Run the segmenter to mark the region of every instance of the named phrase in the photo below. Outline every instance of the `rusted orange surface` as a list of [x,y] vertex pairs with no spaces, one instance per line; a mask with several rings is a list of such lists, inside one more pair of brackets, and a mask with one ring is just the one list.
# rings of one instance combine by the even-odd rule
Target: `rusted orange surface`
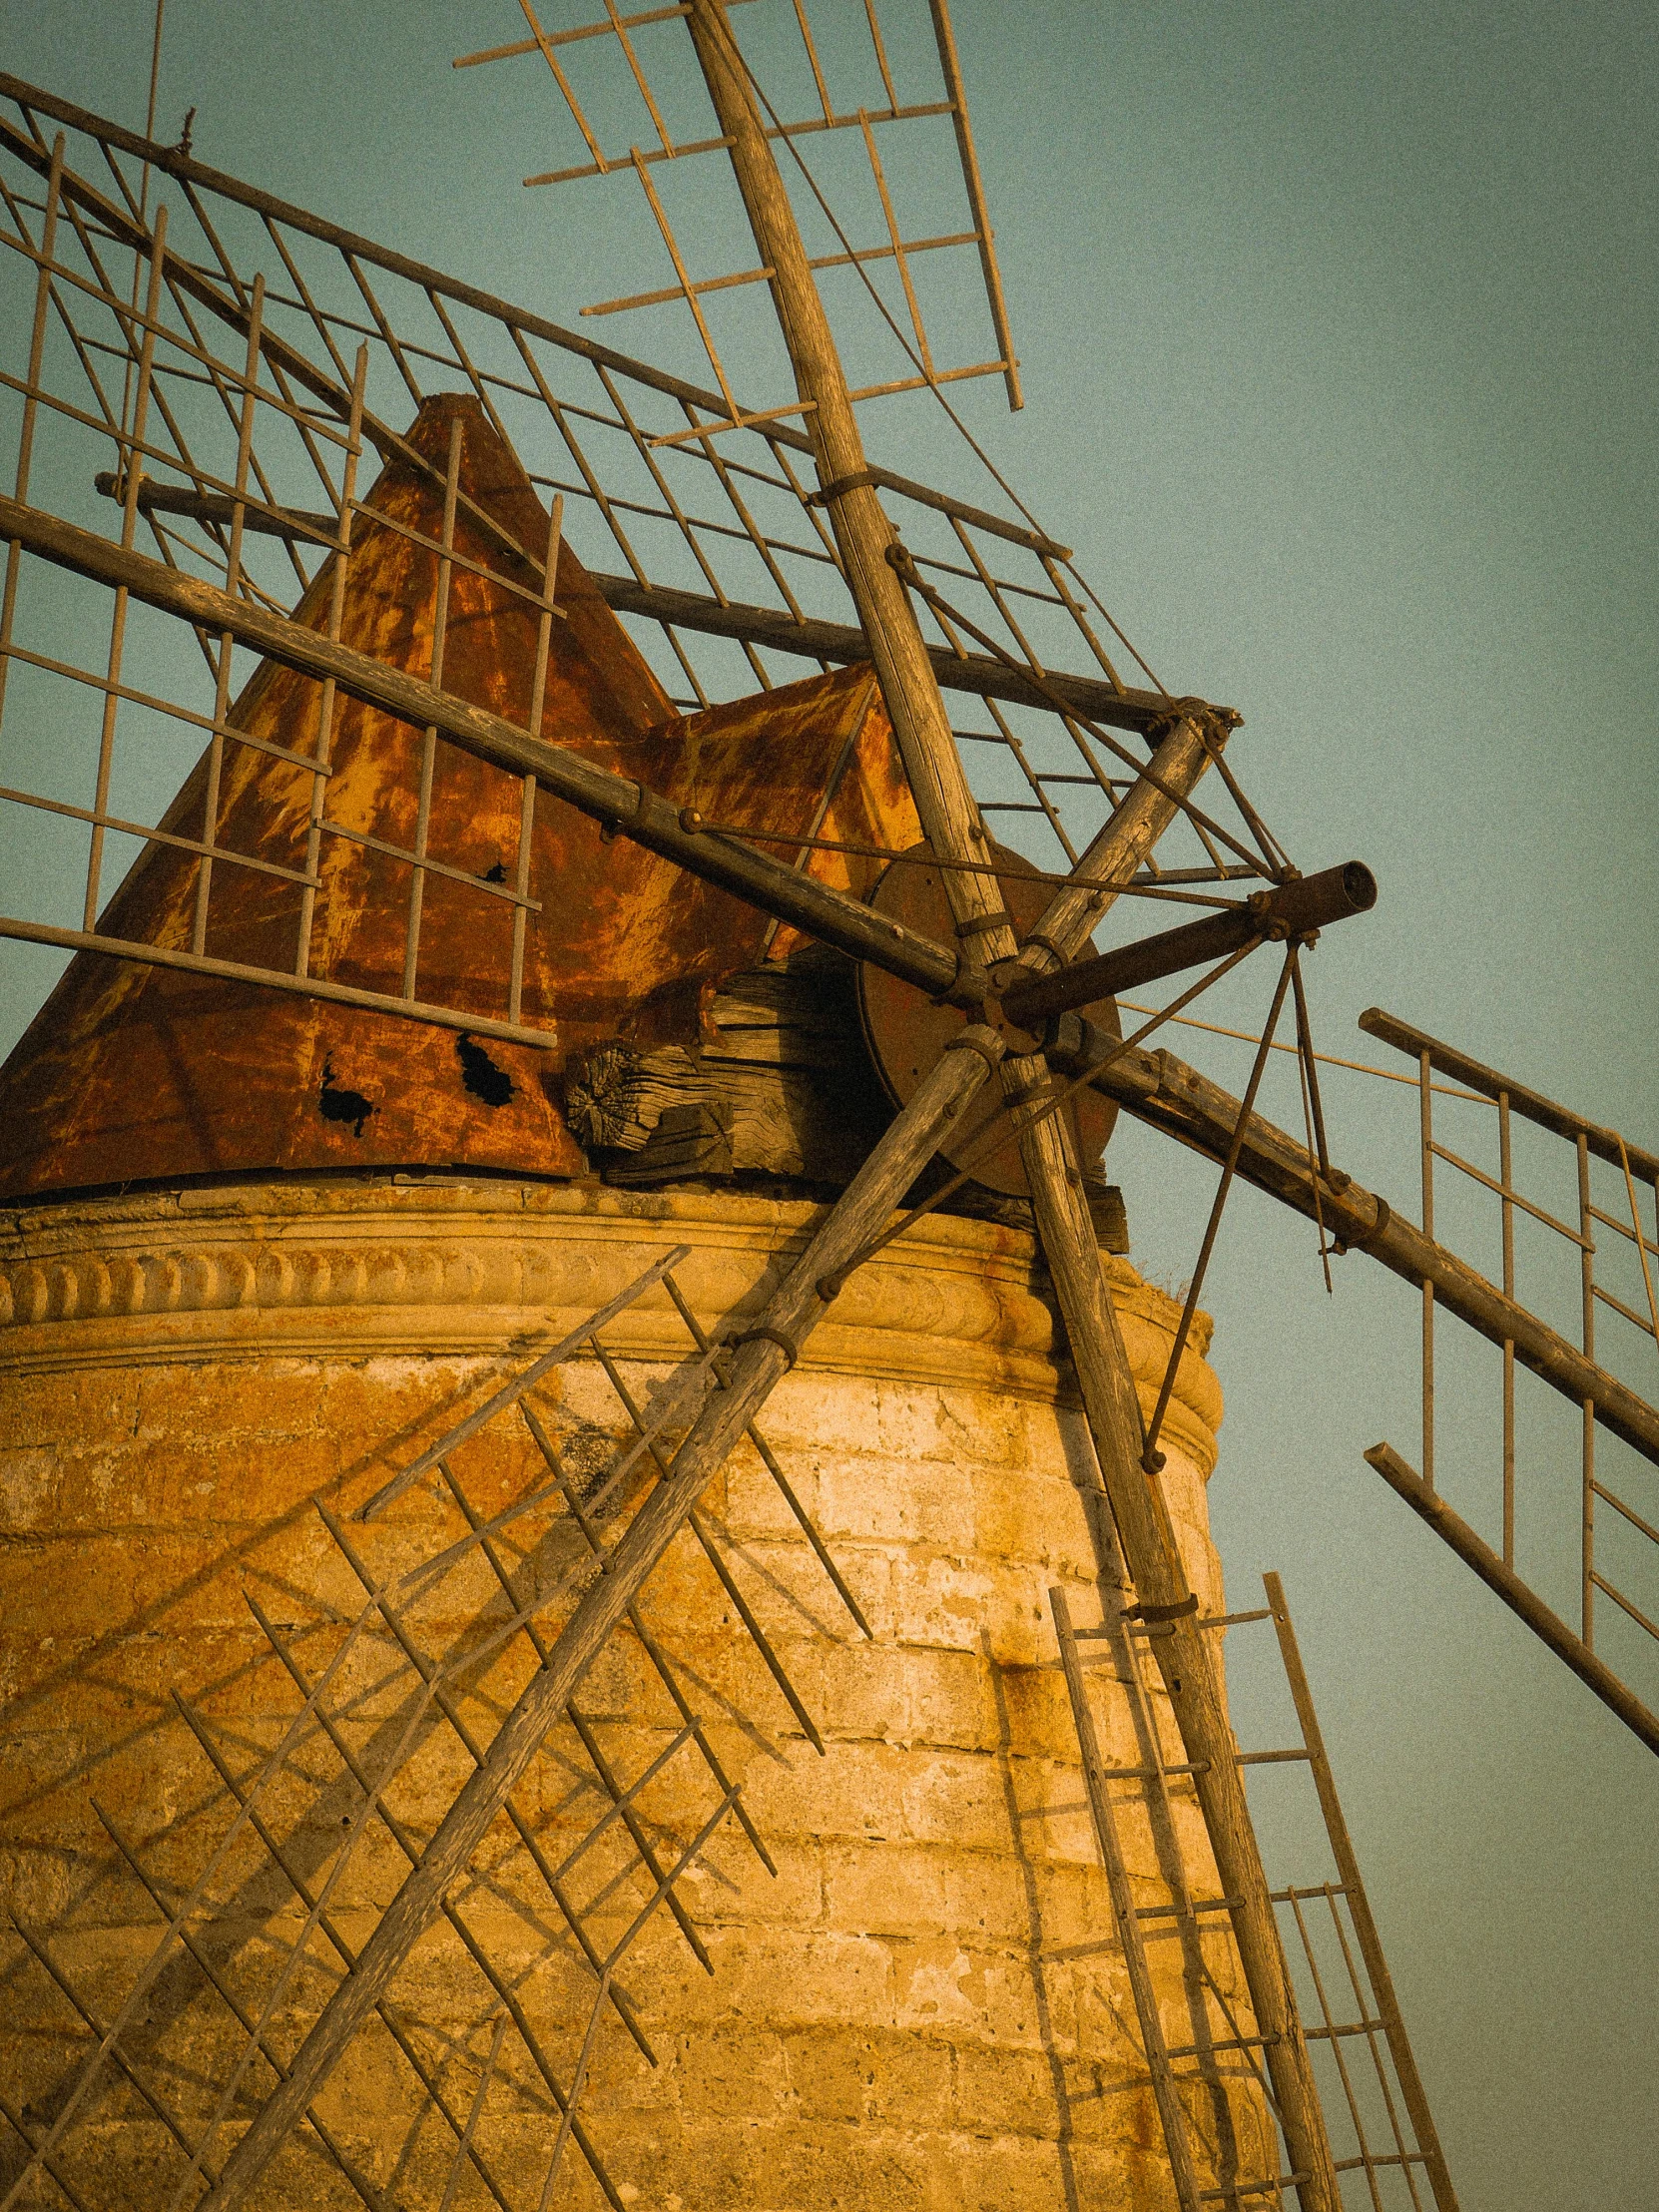
[[[270,989],[80,954],[0,1073],[1,1186],[7,1196],[217,1172],[451,1164],[568,1176],[585,1165],[559,1110],[563,1052],[615,1034],[647,1042],[694,1041],[716,981],[798,941],[785,930],[767,947],[768,917],[537,794],[521,1018],[556,1030],[560,1049],[549,1053]],[[820,836],[904,848],[920,833],[872,673],[856,666],[682,719],[569,548],[563,548],[541,734],[706,815],[793,837],[810,834],[827,788],[836,785]],[[433,774],[429,851],[468,879],[426,876],[416,995],[484,1017],[506,1016],[512,908],[482,885],[514,870],[522,789],[513,778],[440,743]],[[401,990],[411,870],[404,861],[334,835],[323,837],[310,971],[376,992]],[[346,644],[425,677],[431,670],[438,559],[396,531],[363,518],[353,552],[340,632]],[[326,818],[358,835],[409,845],[415,823],[422,735],[354,701],[335,703]],[[531,702],[537,626],[534,610],[495,582],[454,569],[442,676],[445,689],[522,724]],[[301,767],[251,747],[227,745],[217,831],[221,845],[295,869],[303,865],[313,778]],[[545,547],[549,520],[519,464],[471,399],[446,394],[423,405],[409,441],[442,472],[454,418],[462,422],[461,489],[525,547]],[[205,950],[220,959],[292,969],[301,891],[283,877],[220,861],[214,872]],[[195,856],[155,844],[141,858],[100,919],[103,932],[188,948],[199,880]],[[314,757],[321,688],[268,662],[253,677],[230,718],[251,735]],[[369,495],[374,509],[438,538],[442,485],[394,461]],[[809,871],[862,896],[880,863],[814,851]],[[202,835],[206,761],[178,794],[163,828]],[[459,552],[501,568],[501,547],[460,512]],[[325,568],[298,609],[298,620],[322,627],[332,581]]]

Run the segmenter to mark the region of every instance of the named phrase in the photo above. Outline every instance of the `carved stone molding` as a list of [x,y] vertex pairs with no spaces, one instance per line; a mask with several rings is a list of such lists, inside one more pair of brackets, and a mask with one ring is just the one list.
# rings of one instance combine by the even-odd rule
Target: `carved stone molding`
[[[813,1203],[688,1190],[633,1192],[594,1185],[388,1178],[306,1182],[276,1181],[41,1204],[0,1215],[0,1376],[141,1363],[481,1355],[562,1336],[677,1243],[691,1247],[676,1279],[711,1330],[755,1310],[823,1213]],[[1065,1400],[1071,1387],[1028,1235],[992,1223],[931,1215],[852,1278],[802,1354],[804,1368]],[[1105,1260],[1133,1368],[1149,1407],[1166,1364],[1179,1309],[1121,1259]],[[1169,1440],[1209,1472],[1221,1415],[1221,1389],[1203,1358],[1210,1326],[1202,1316],[1170,1408]],[[651,1293],[606,1331],[618,1357],[679,1359],[685,1336],[664,1293]]]

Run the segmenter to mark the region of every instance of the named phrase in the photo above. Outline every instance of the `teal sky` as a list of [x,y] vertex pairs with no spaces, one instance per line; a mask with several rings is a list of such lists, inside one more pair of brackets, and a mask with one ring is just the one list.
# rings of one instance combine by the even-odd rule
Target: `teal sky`
[[[974,396],[975,427],[1173,688],[1235,702],[1247,717],[1234,756],[1252,794],[1305,867],[1362,854],[1383,886],[1375,915],[1328,934],[1311,972],[1322,1047],[1373,1059],[1355,1015],[1381,1004],[1659,1150],[1655,576],[1659,47],[1650,10],[1614,5],[1140,6],[956,0],[956,22],[1029,404],[1016,419]],[[1382,1489],[1358,1456],[1382,1433],[1415,1458],[1414,1298],[1353,1257],[1327,1303],[1308,1235],[1244,1193],[1206,1289],[1230,1415],[1211,1501],[1238,1605],[1262,1566],[1284,1572],[1360,1850],[1466,2212],[1532,2205],[1570,2212],[1659,2201],[1655,1764]],[[516,186],[539,162],[537,89],[502,72],[451,73],[451,54],[518,34],[509,0],[455,6],[169,0],[159,134],[171,139],[194,104],[199,158],[561,318],[612,288],[553,204]],[[143,124],[150,5],[0,4],[4,66],[130,124]],[[1143,1270],[1174,1285],[1187,1275],[1213,1176],[1132,1132],[1113,1146]],[[1414,1212],[1414,1116],[1409,1093],[1333,1078],[1333,1150]],[[939,449],[924,426],[893,447],[870,425],[878,457],[926,476]],[[1190,1037],[1175,1047],[1238,1088],[1244,1048]]]

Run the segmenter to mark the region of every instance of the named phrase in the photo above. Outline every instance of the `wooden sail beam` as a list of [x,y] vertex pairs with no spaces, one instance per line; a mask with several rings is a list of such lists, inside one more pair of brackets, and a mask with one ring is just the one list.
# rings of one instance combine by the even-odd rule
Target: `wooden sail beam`
[[1365,1451],[1364,1458],[1424,1521],[1650,1750],[1659,1755],[1659,1718],[1565,1623],[1385,1440]]
[[[590,569],[588,579],[613,611],[821,662],[847,664],[869,660],[869,643],[860,627],[793,615],[775,608],[730,601]],[[955,653],[942,646],[926,646],[936,681],[944,689],[1053,712],[1057,704],[1085,718],[1145,736],[1169,722],[1174,711],[1206,717],[1223,729],[1237,721],[1236,711],[1186,699],[1176,703],[1161,693],[1116,687],[1101,679],[1045,670],[1041,677],[991,656]],[[230,527],[238,506],[230,496],[146,481],[137,492],[138,511]],[[331,547],[339,526],[332,514],[295,510],[270,512],[245,501],[242,511],[247,532]],[[111,472],[97,476],[94,487],[107,497],[121,497],[120,479]],[[525,562],[534,572],[537,563],[525,552]]]
[[[1216,1670],[1200,1632],[1162,1488],[1141,1466],[1139,1402],[1063,1120],[1053,1114],[1025,1128],[1020,1147],[1042,1248],[1056,1290],[1102,1477],[1138,1598],[1172,1620],[1173,1635],[1159,1641],[1159,1662],[1193,1766],[1202,1809],[1226,1893],[1239,1899],[1234,1925],[1304,2212],[1339,2212],[1341,2198],[1306,2042],[1298,2018]],[[901,550],[873,487],[833,339],[722,0],[691,0],[686,18],[763,262],[774,271],[774,295],[795,372],[827,507],[924,830],[935,854],[947,862],[982,858],[988,846],[900,566]],[[943,875],[957,932],[989,967],[1019,950],[995,883],[959,867]],[[1049,1080],[1042,1054],[1009,1055],[998,1072],[1009,1105],[1028,1099]],[[1068,959],[1088,932],[1081,914],[1079,929],[1055,949]]]
[[[858,627],[795,617],[769,608],[727,602],[609,575],[592,574],[593,583],[614,611],[649,617],[663,623],[818,660],[842,663],[871,659],[869,642]],[[936,683],[944,689],[1053,712],[1057,702],[1077,715],[1143,736],[1168,723],[1177,708],[1192,712],[1192,703],[1145,690],[1119,689],[1100,679],[1045,671],[1041,677],[987,655],[960,654],[922,642]],[[1225,722],[1236,719],[1232,710],[1204,706],[1201,711]]]
[[93,533],[0,494],[0,536],[53,563],[113,587],[186,622],[222,634],[308,677],[325,682],[417,728],[433,727],[444,740],[518,777],[527,776],[617,834],[625,835],[851,957],[871,961],[934,995],[952,991],[960,980],[962,964],[954,951],[874,914],[869,907],[736,837],[702,830],[697,818],[636,782],[607,773],[573,752],[533,737],[505,720],[313,630]]
[[[411,259],[240,180],[5,72],[0,72],[0,97],[132,156],[182,183],[223,198],[414,285],[499,321],[507,328],[544,341],[719,419],[727,413],[721,395],[537,315],[481,288]],[[1071,550],[1026,525],[1015,523],[876,465],[871,474],[883,489],[1048,558],[1069,561]],[[118,205],[66,170],[63,188],[127,246],[146,254],[149,240]],[[49,152],[0,118],[0,146],[45,177],[50,165]],[[808,433],[780,421],[767,425],[768,441],[805,453],[812,451]],[[193,267],[174,261],[169,274],[188,288],[201,277]],[[198,295],[218,312],[226,296],[208,285]],[[320,377],[316,395],[331,400],[338,387]]]
[[[1343,1250],[1362,1251],[1415,1287],[1431,1285],[1437,1303],[1500,1348],[1512,1343],[1516,1359],[1578,1407],[1589,1401],[1600,1423],[1659,1465],[1659,1411],[1449,1251],[1391,1210],[1386,1201],[1337,1170],[1327,1182],[1304,1146],[1260,1115],[1250,1116],[1236,1168],[1243,1179],[1336,1235]],[[1094,1079],[1097,1087],[1139,1118],[1219,1162],[1227,1156],[1240,1116],[1241,1102],[1171,1053],[1119,1050]],[[1070,1014],[1059,1021],[1053,1058],[1076,1073],[1115,1044]]]

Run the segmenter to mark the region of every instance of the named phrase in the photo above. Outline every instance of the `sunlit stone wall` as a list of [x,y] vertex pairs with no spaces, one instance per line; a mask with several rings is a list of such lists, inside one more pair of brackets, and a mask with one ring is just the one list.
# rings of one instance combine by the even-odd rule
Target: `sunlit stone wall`
[[[1078,1621],[1098,1619],[1084,1443],[1027,1237],[934,1215],[851,1280],[759,1423],[870,1621],[861,1638],[748,1445],[709,1490],[707,1518],[825,1741],[813,1750],[691,1539],[681,1538],[648,1587],[644,1611],[778,1867],[770,1877],[729,1820],[688,1869],[679,1891],[714,1972],[660,1909],[618,1970],[657,2065],[610,2019],[593,2042],[582,2113],[624,2205],[654,2209],[1162,2207],[1173,2204],[1055,1656],[1046,1591],[1063,1583]],[[249,1609],[252,1596],[318,1670],[337,1619],[363,1602],[315,1507],[349,1510],[454,1419],[678,1242],[692,1247],[678,1277],[706,1329],[753,1309],[817,1210],[748,1196],[429,1180],[253,1185],[34,1207],[6,1220],[0,1298],[0,1841],[6,1902],[103,2025],[231,1824],[232,1801],[176,1709],[175,1691],[205,1718],[233,1775],[254,1774],[298,1703]],[[511,2031],[485,2074],[501,2004],[447,1937],[421,1946],[316,2110],[387,2204],[438,2212],[455,2148],[431,2096],[476,2127],[509,2202],[535,2207],[558,2118]],[[500,1823],[453,1900],[569,2081],[591,1984],[515,1838]],[[218,2114],[215,2096],[240,2037],[196,1968],[175,1961],[134,2006],[128,2045],[191,2140],[210,2119],[214,2171],[273,2078],[258,2057]],[[220,1878],[238,1913],[202,1942],[226,1984],[272,2006],[268,2043],[290,2053],[339,1966],[321,1936],[279,1991],[303,1909],[244,1829]],[[10,1931],[0,1987],[5,2171],[60,2118],[89,2030]],[[62,2172],[101,2207],[166,2203],[185,2164],[155,2111],[108,2073],[62,2134]],[[1189,1352],[1164,1433],[1170,1502],[1205,1611],[1222,1605],[1204,1498],[1222,1405],[1213,1373]],[[584,1684],[579,1705],[617,1774],[632,1780],[667,1736],[628,1631]],[[356,1795],[315,1737],[278,1794],[297,1872],[322,1889]],[[563,1730],[513,1801],[550,1862],[563,1858],[598,1815],[577,1743]],[[409,1711],[386,1641],[339,1681],[342,1741],[367,1763]],[[625,1382],[645,1400],[684,1354],[685,1330],[658,1291],[606,1330]],[[377,1827],[326,1894],[335,1932],[359,1948],[408,1862]],[[1163,1838],[1128,1784],[1123,1806],[1139,1894],[1164,1903],[1157,1854],[1178,1849],[1200,1894],[1217,1890],[1189,1800]],[[1122,1261],[1108,1262],[1131,1359],[1148,1404],[1167,1358],[1176,1310]],[[469,1767],[441,1730],[386,1800],[418,1849]],[[517,1426],[463,1448],[455,1464],[488,1512],[537,1476],[531,1439]],[[537,1400],[565,1435],[618,1425],[609,1382],[587,1358]],[[312,2144],[277,2162],[256,2202],[281,2207],[359,2202]],[[664,1864],[697,1832],[710,1792],[679,1797],[676,1764],[637,1803]],[[532,1662],[522,1642],[465,1680],[463,1716],[485,1743]],[[359,1542],[376,1572],[390,1567],[438,1503],[414,1496]],[[1179,1940],[1152,1942],[1172,2042],[1188,2013]],[[637,1874],[597,1899],[591,1926],[611,1941],[645,1901]],[[601,2203],[577,2149],[569,2146],[553,2202]],[[1223,2127],[1222,2172],[1262,2172],[1266,2154]],[[123,1870],[94,1800],[135,1847],[158,1898]],[[478,2173],[462,2169],[451,2202],[490,2202]],[[1116,1765],[1144,1756],[1126,1730],[1105,1747]],[[38,2173],[24,2201],[64,2203]]]

